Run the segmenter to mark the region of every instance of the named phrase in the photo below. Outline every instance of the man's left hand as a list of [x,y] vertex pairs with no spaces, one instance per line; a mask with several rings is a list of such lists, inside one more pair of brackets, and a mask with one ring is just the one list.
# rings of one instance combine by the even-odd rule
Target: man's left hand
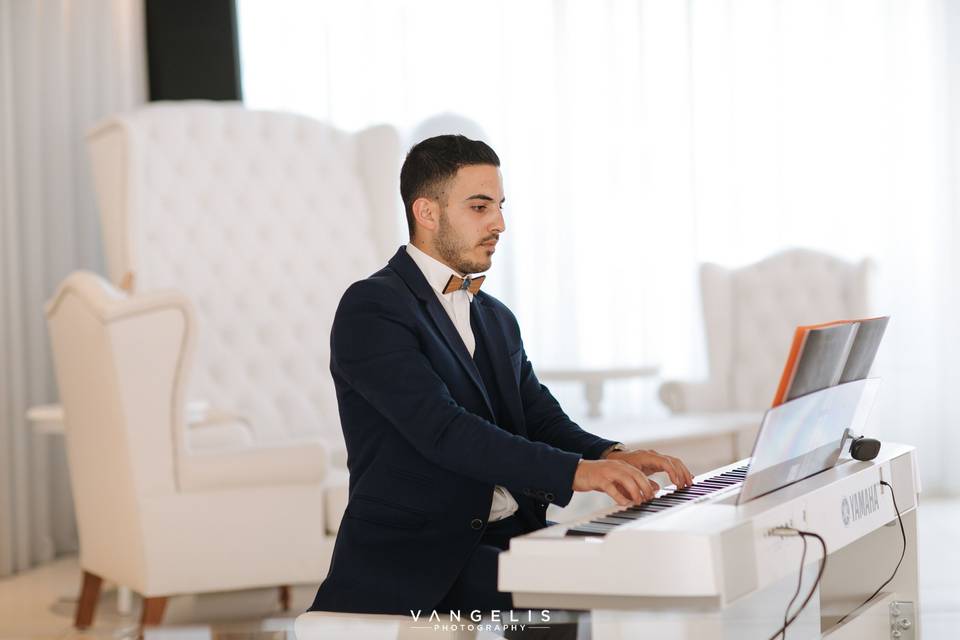
[[675,457],[661,454],[653,450],[638,450],[628,451],[613,451],[604,456],[604,458],[624,461],[639,469],[646,475],[662,471],[666,473],[672,482],[678,489],[690,486],[693,482],[693,476],[682,461]]

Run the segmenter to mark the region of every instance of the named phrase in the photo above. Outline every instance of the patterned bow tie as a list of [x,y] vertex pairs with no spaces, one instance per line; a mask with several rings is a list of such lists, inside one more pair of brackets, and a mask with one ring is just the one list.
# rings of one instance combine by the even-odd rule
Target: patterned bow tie
[[476,295],[480,288],[486,276],[460,278],[452,274],[444,288],[442,293],[446,294],[461,290],[469,291],[471,294]]

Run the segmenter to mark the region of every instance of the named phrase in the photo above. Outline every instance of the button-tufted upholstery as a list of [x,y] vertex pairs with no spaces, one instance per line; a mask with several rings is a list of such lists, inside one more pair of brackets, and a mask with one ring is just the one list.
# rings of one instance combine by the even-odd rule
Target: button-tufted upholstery
[[770,406],[796,326],[864,316],[868,314],[868,283],[870,264],[867,260],[851,263],[812,250],[792,249],[775,255],[752,265],[732,270],[713,264],[703,264],[700,272],[704,316],[709,358],[709,380],[703,383],[666,382],[659,392],[666,405],[676,412],[705,411],[743,411],[762,410]]
[[304,116],[248,110],[237,104],[192,102],[155,104],[108,120],[88,136],[97,193],[100,201],[109,278],[117,287],[133,282],[136,292],[175,287],[195,304],[198,332],[196,359],[188,380],[188,397],[241,417],[259,443],[320,434],[334,443],[341,440],[336,401],[329,373],[329,330],[339,297],[348,284],[373,272],[395,248],[402,221],[397,207],[398,143],[394,130],[383,125],[352,136]]

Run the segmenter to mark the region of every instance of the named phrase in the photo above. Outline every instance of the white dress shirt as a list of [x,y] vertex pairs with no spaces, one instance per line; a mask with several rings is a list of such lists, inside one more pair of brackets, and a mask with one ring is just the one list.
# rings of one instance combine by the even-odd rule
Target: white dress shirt
[[[452,269],[411,244],[406,244],[407,252],[420,269],[452,321],[471,356],[474,355],[476,343],[470,322],[470,305],[474,296],[469,291],[459,290],[446,294],[442,293],[451,275],[461,276]],[[492,522],[504,519],[517,511],[518,505],[515,499],[506,488],[496,485],[494,491],[490,514],[488,520]]]

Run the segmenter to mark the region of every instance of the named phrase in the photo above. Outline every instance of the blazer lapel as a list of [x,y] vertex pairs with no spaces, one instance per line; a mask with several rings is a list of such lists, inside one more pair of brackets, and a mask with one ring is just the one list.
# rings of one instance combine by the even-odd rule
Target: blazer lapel
[[512,423],[517,432],[524,435],[526,432],[523,419],[522,405],[519,392],[509,360],[509,355],[505,339],[492,309],[486,306],[483,301],[483,294],[478,294],[473,300],[471,305],[473,326],[474,332],[481,335],[488,347],[489,356],[494,370],[497,387],[511,415]]
[[407,253],[405,247],[401,247],[388,264],[396,271],[425,306],[429,315],[443,337],[447,345],[454,353],[467,374],[479,391],[491,416],[493,415],[492,405],[477,368],[455,326],[417,265]]

